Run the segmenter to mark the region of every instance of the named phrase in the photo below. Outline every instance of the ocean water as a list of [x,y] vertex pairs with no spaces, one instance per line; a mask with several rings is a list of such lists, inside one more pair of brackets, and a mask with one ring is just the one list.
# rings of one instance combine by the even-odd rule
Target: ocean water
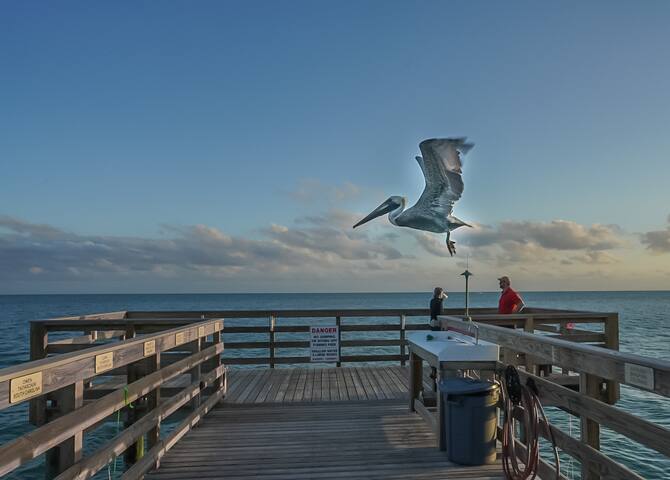
[[[123,310],[229,310],[388,308],[427,308],[431,292],[420,293],[283,294],[192,294],[170,295],[24,295],[0,296],[0,369],[29,360],[28,321],[35,319]],[[528,292],[523,295],[528,306],[620,313],[620,350],[662,359],[670,359],[670,292],[653,291],[649,292]],[[657,479],[670,479],[670,460],[604,428],[601,437],[602,450],[610,456],[627,465],[646,478]],[[621,399],[617,406],[670,429],[670,399],[622,386]],[[25,405],[0,411],[0,444],[30,430]],[[550,419],[575,437],[579,437],[579,421],[561,412],[549,409]],[[107,438],[115,433],[116,425],[112,420],[101,432],[86,437],[86,452],[92,452]],[[41,459],[6,477],[31,480],[43,478]],[[496,306],[498,292],[471,293],[470,305],[474,307]],[[566,461],[567,457],[561,457],[564,461],[561,470],[571,478],[578,478],[578,467]],[[463,293],[452,293],[444,305],[459,307],[465,303]],[[100,477],[108,478],[110,472],[102,471]]]

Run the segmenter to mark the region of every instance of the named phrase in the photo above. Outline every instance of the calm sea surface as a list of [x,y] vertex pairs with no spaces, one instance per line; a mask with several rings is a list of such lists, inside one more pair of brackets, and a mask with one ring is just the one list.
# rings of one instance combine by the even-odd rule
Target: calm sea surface
[[[430,297],[428,293],[321,294],[195,294],[173,295],[76,295],[0,296],[0,368],[28,361],[28,321],[33,319],[124,310],[178,310],[277,309],[426,308]],[[618,312],[620,316],[620,350],[663,359],[670,359],[670,292],[530,292],[523,295],[528,306],[610,312]],[[670,461],[653,452],[604,428],[602,439],[603,451],[632,468],[647,478],[670,479]],[[670,429],[670,400],[623,386],[621,399],[617,406]],[[28,431],[26,405],[0,411],[0,444]],[[86,451],[91,452],[116,431],[116,423],[110,422],[105,428],[86,438]],[[579,436],[579,421],[553,410],[549,416],[574,436]],[[27,466],[8,478],[42,479],[41,460]],[[497,305],[498,293],[471,293],[470,303],[473,307]],[[463,294],[453,293],[444,306],[462,306],[464,302]],[[578,469],[565,461],[561,470],[571,478],[578,478]],[[120,470],[114,475],[111,468],[100,473],[99,478],[120,477]]]

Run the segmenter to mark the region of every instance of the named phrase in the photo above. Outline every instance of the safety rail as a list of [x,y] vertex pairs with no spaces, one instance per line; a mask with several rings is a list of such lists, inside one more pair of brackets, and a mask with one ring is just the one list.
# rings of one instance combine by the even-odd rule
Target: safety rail
[[[215,318],[167,329],[157,333],[138,335],[130,325],[124,329],[125,340],[97,346],[87,345],[86,349],[35,360],[0,370],[0,411],[30,401],[30,418],[37,428],[0,446],[0,477],[45,453],[47,477],[61,480],[89,478],[101,469],[116,463],[116,458],[123,455],[127,465],[132,465],[122,478],[139,478],[159,462],[161,456],[224,397],[226,385],[225,368],[221,361],[223,320]],[[83,458],[83,435],[96,429],[107,421],[114,421],[115,414],[118,423],[123,415],[123,430],[92,454]],[[84,391],[100,380],[109,379],[109,374],[125,372],[124,384],[98,399],[84,403]],[[176,411],[188,403],[193,412],[179,423],[170,434],[161,438],[161,424]],[[43,345],[42,354],[48,347],[47,331],[40,323],[31,325],[31,346]],[[162,387],[169,381],[187,375],[189,383],[169,398],[165,396]],[[161,356],[176,351],[184,352],[183,357],[169,365],[161,364]],[[61,340],[57,345],[69,345]]]
[[[265,325],[224,325],[224,334],[236,334],[265,335],[262,339],[254,338],[237,341],[226,338],[226,356],[223,361],[228,365],[268,365],[272,368],[278,365],[310,363],[310,356],[279,355],[293,349],[309,348],[309,325],[297,324],[295,320],[316,319],[320,321],[327,320],[339,327],[340,347],[345,349],[360,347],[397,347],[397,353],[377,353],[355,354],[344,352],[336,364],[385,361],[398,362],[404,366],[408,359],[405,336],[407,331],[428,329],[429,309],[321,309],[317,310],[220,310],[198,311],[133,311],[39,320],[31,322],[31,359],[42,358],[47,355],[81,350],[101,341],[125,339],[128,332],[141,334],[211,318],[242,319],[266,319]],[[521,315],[497,315],[495,308],[470,308],[473,321],[501,325],[515,325],[528,331],[528,328],[576,342],[586,342],[618,349],[618,319],[615,313],[580,312],[527,307]],[[48,333],[66,331],[86,332],[73,338],[49,341]],[[603,324],[602,330],[590,330],[569,328],[571,324]],[[257,356],[244,355],[245,350],[266,350],[267,355]],[[445,315],[463,315],[464,309],[449,308],[444,311]],[[289,340],[280,338],[286,333],[303,334],[302,338]],[[383,323],[362,324],[360,320],[367,318],[384,319]],[[411,318],[417,319],[423,317],[422,323],[407,322]],[[397,332],[397,338],[388,338],[388,332]],[[370,338],[382,332],[384,338]],[[341,338],[343,331],[348,338]]]
[[[41,391],[19,401],[30,401],[30,419],[36,430],[0,447],[0,475],[10,471],[47,451],[47,474],[61,479],[88,478],[122,453],[129,467],[123,478],[137,478],[157,464],[161,456],[179,440],[224,395],[226,375],[222,365],[267,365],[271,368],[284,364],[302,364],[310,362],[310,356],[296,355],[292,349],[309,349],[309,320],[338,326],[340,348],[347,349],[384,347],[383,353],[365,352],[358,354],[343,352],[337,364],[367,362],[398,362],[403,366],[408,359],[406,331],[427,329],[429,311],[425,309],[332,309],[328,310],[249,310],[116,312],[32,321],[30,339],[31,362],[0,371],[0,410],[9,406],[11,381],[26,377],[24,392],[31,390],[32,374],[41,373]],[[537,341],[556,340],[591,344],[591,349],[618,348],[618,319],[616,314],[528,308],[522,314],[501,316],[494,309],[472,308],[469,317],[479,324],[511,325],[542,334],[532,336]],[[82,459],[82,437],[120,411],[124,414],[124,429],[101,449]],[[196,408],[168,437],[160,439],[160,424],[166,417],[187,405]],[[546,366],[552,362],[532,352],[522,359],[532,373],[535,365]],[[618,383],[612,382],[607,402],[617,401]],[[445,309],[445,314],[463,317],[464,309]],[[144,350],[151,341],[155,342],[156,355]],[[245,319],[255,319],[256,325],[243,324]],[[142,457],[145,435],[148,448]],[[95,371],[97,358],[102,370]],[[224,334],[226,351],[222,358]],[[112,355],[111,365],[105,355]],[[298,337],[286,339],[285,334]],[[558,381],[547,376],[546,381]],[[159,389],[162,403],[158,404]]]
[[[581,429],[581,439],[576,439],[554,425],[541,423],[540,434],[548,440],[552,434],[558,448],[582,464],[582,479],[643,479],[640,475],[600,451],[600,426],[606,427],[665,456],[670,458],[670,430],[611,405],[611,390],[605,382],[616,385],[621,384],[670,398],[670,362],[604,348],[597,346],[574,343],[559,336],[554,338],[478,322],[480,338],[497,344],[511,351],[522,353],[537,361],[579,373],[579,391],[574,391],[537,375],[534,364],[530,362],[519,370],[522,381],[533,380],[538,391],[542,404],[557,407],[571,415],[580,417]],[[440,317],[442,329],[451,329],[466,333],[470,332],[469,326],[462,317]],[[555,478],[555,473],[547,463],[541,463],[540,478]],[[608,334],[613,335],[616,328],[615,322],[612,318]]]

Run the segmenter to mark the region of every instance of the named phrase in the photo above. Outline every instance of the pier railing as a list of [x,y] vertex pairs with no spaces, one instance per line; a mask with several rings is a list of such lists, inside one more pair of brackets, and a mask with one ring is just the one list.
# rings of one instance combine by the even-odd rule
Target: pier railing
[[[223,320],[211,319],[150,334],[140,335],[129,325],[123,331],[124,340],[36,360],[0,370],[0,411],[30,401],[30,418],[37,428],[22,436],[0,446],[0,477],[45,453],[47,477],[61,479],[88,478],[103,468],[116,468],[116,459],[123,455],[126,464],[134,464],[122,478],[137,478],[156,465],[163,453],[199,421],[202,416],[221,400],[225,392],[225,369],[221,362]],[[116,417],[118,433],[93,455],[83,458],[83,437]],[[124,382],[110,389],[110,393],[90,402],[84,402],[84,390],[110,380],[110,374],[125,373]],[[175,427],[170,434],[161,438],[161,424],[181,407],[188,404],[192,407],[192,412]],[[188,373],[188,383],[172,396],[166,396],[161,386]],[[32,345],[42,344],[48,351],[47,330],[38,325],[32,325]],[[182,358],[167,365],[161,363],[161,356],[176,351],[182,352]],[[55,345],[78,345],[60,342]]]
[[[117,312],[31,321],[30,338],[31,362],[0,370],[0,410],[24,402],[30,402],[30,419],[37,429],[0,447],[0,476],[46,452],[48,475],[63,479],[91,477],[92,473],[116,464],[116,458],[122,455],[130,467],[123,478],[137,478],[157,464],[161,456],[222,398],[225,387],[225,365],[275,366],[308,363],[311,357],[294,353],[309,348],[309,324],[339,326],[341,354],[337,366],[367,362],[398,362],[403,366],[408,359],[406,331],[428,329],[428,309],[339,309],[335,310],[305,310],[146,312]],[[539,333],[531,336],[538,345],[553,341],[591,348],[600,353],[618,349],[618,319],[616,314],[528,308],[520,315],[497,315],[495,309],[470,309],[470,319],[485,327],[513,335]],[[561,366],[563,380],[545,376],[542,380],[552,385],[576,378],[568,372],[581,370],[563,362],[562,358],[523,348],[508,339],[501,344],[515,361],[524,363],[530,375],[552,365]],[[82,458],[83,435],[116,418],[117,423],[123,420],[123,429],[101,449],[87,458]],[[592,391],[599,390],[599,400],[615,403],[619,379],[600,374],[609,383],[602,392],[602,382],[589,376],[581,382]],[[160,426],[168,416],[185,406],[191,407],[189,414],[168,437],[161,439]],[[463,309],[446,309],[445,314],[453,316],[463,317]],[[513,325],[527,332],[496,328],[500,325]],[[353,351],[361,348],[371,350],[383,347],[380,353]],[[223,353],[224,334],[226,349]]]
[[[82,350],[102,341],[112,341],[126,338],[128,331],[142,334],[212,318],[233,319],[238,321],[224,325],[223,333],[234,335],[238,339],[226,338],[226,353],[223,361],[228,365],[268,365],[271,369],[278,365],[310,363],[309,355],[295,355],[296,350],[309,348],[309,326],[306,319],[338,326],[342,351],[338,365],[352,363],[390,361],[404,365],[408,359],[405,332],[428,329],[429,309],[330,309],[326,310],[293,310],[131,311],[31,321],[31,359],[43,358],[47,355]],[[618,350],[618,318],[616,313],[582,312],[535,308],[527,308],[520,315],[498,315],[493,308],[472,308],[469,312],[473,321],[497,325],[512,325],[530,331],[536,331],[575,342],[585,342]],[[75,337],[50,341],[48,332],[77,332]],[[384,347],[384,353],[359,353],[361,348]],[[444,315],[463,316],[463,309],[445,309]],[[580,327],[586,324],[602,325],[591,329]],[[244,319],[250,320],[250,325],[239,324]],[[238,334],[248,334],[241,340]],[[366,318],[376,320],[366,323]]]
[[[522,381],[533,379],[543,405],[557,407],[567,413],[580,419],[581,431],[580,440],[552,424],[541,424],[540,434],[548,440],[552,434],[558,448],[582,464],[582,479],[642,479],[643,477],[601,452],[600,427],[606,427],[665,456],[670,458],[670,430],[662,426],[611,405],[612,401],[612,385],[623,384],[635,389],[670,398],[670,362],[595,346],[566,341],[563,334],[557,331],[554,338],[534,334],[530,331],[524,331],[502,328],[498,325],[477,322],[480,338],[497,344],[509,351],[526,355],[528,362],[519,371]],[[536,375],[536,368],[533,362],[550,364],[571,372],[578,372],[579,389],[575,391]],[[472,331],[461,317],[441,317],[443,329],[450,328],[468,333]],[[608,338],[616,332],[616,323],[613,317],[606,326],[605,346],[615,347]],[[542,464],[541,478],[555,478],[546,464]]]

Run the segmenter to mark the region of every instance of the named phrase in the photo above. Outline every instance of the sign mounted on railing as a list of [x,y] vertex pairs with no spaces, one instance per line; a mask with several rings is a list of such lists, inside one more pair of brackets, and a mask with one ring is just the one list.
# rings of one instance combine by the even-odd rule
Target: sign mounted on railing
[[338,326],[310,326],[310,362],[339,362],[339,337]]
[[156,354],[156,343],[155,339],[150,341],[144,342],[144,355],[145,357]]
[[10,380],[10,403],[16,403],[35,396],[42,393],[43,385],[43,376],[41,371],[15,378]]
[[109,353],[100,354],[95,356],[95,374],[100,373],[105,371],[110,370],[114,367],[114,352],[107,352]]
[[625,363],[625,369],[624,371],[626,383],[652,391],[654,390],[654,372],[653,368],[630,363]]

